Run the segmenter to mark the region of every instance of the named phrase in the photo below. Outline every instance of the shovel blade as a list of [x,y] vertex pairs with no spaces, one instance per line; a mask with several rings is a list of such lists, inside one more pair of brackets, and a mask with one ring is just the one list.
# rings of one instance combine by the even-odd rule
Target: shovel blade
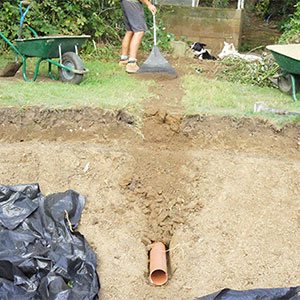
[[9,63],[0,73],[0,77],[11,77],[15,76],[15,75],[18,71],[22,65],[22,63],[18,62],[12,62],[14,63]]

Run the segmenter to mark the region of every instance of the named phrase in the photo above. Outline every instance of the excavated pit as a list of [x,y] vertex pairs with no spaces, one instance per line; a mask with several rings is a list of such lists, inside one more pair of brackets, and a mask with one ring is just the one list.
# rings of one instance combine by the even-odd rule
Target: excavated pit
[[[87,203],[81,221],[80,229],[97,253],[99,262],[98,270],[102,286],[101,299],[191,299],[225,287],[240,289],[267,287],[293,286],[298,284],[300,229],[300,125],[288,125],[279,130],[266,121],[247,118],[242,119],[202,116],[185,117],[156,111],[143,115],[143,128],[138,128],[133,117],[122,111],[114,112],[89,108],[61,110],[34,108],[23,110],[3,107],[0,114],[0,183],[11,184],[38,182],[45,194],[73,189],[87,197]],[[168,247],[171,274],[168,284],[162,287],[152,287],[148,281],[148,253],[150,244],[154,241],[163,241]]]

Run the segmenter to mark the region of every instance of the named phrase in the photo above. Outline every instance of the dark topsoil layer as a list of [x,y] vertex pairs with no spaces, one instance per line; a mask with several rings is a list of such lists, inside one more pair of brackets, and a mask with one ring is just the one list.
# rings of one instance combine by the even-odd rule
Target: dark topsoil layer
[[136,139],[143,142],[172,144],[180,147],[180,143],[195,142],[202,148],[208,148],[217,146],[225,149],[262,150],[272,153],[283,152],[287,155],[298,153],[300,140],[300,124],[288,124],[281,128],[277,127],[269,121],[257,118],[241,118],[200,115],[190,116],[172,115],[160,110],[144,113],[142,128],[139,128],[136,118],[124,111],[112,111],[93,108],[53,109],[37,107],[31,107],[26,109],[10,108],[0,108],[0,140],[10,142],[28,141],[36,139],[41,140],[61,141],[72,140],[77,141],[84,140],[107,141],[113,139]]

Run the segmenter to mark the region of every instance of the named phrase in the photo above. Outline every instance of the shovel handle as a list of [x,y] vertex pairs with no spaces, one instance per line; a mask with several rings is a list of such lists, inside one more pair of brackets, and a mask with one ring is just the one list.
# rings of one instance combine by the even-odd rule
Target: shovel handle
[[153,25],[154,39],[154,46],[157,46],[157,30],[156,21],[156,17],[154,13],[153,16]]
[[[30,0],[31,1],[26,0],[28,1],[20,1],[19,9],[20,11],[20,26],[18,34],[18,37],[19,39],[22,38],[22,29],[25,19],[26,16],[29,10],[32,3],[32,1]],[[27,8],[24,10],[23,11],[23,6]]]

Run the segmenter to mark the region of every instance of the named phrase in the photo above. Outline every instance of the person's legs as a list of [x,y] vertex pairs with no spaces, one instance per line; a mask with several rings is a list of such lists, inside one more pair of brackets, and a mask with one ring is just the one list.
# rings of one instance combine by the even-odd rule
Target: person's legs
[[134,33],[131,31],[126,31],[126,33],[122,41],[122,50],[120,59],[119,64],[121,66],[126,66],[128,62],[129,57],[129,53],[131,41]]
[[143,31],[134,32],[134,33],[130,43],[129,55],[129,59],[128,63],[126,67],[126,71],[129,73],[135,73],[139,70],[139,66],[137,64],[137,55],[139,47],[142,41],[143,35],[144,37],[144,33]]
[[[136,1],[130,0],[121,0],[121,6],[123,11],[124,17],[124,21],[125,27],[128,32],[132,32],[131,35],[127,32],[125,36],[122,43],[122,51],[121,61],[122,65],[126,65],[126,71],[129,73],[133,73],[137,72],[139,68],[136,62],[138,50],[140,46],[144,33],[148,29],[145,20],[144,9],[141,2],[137,0]],[[129,60],[127,65],[123,59],[122,63],[122,58],[125,59],[129,53]],[[129,40],[129,45],[127,44]]]
[[142,31],[140,32],[134,32],[134,33],[131,40],[130,44],[129,57],[130,60],[136,60],[137,58],[137,56],[138,50],[142,41],[143,35],[144,37],[144,32]]
[[126,33],[123,39],[122,44],[122,51],[121,55],[123,56],[127,56],[128,58],[130,46],[132,39],[132,38],[134,34],[132,31],[126,31]]
[[121,66],[126,66],[128,62],[130,45],[132,37],[133,37],[133,32],[128,19],[127,15],[128,7],[128,3],[124,0],[125,1],[121,1],[121,6],[123,13],[123,18],[126,31],[126,33],[122,41],[122,50],[120,59],[119,64]]

